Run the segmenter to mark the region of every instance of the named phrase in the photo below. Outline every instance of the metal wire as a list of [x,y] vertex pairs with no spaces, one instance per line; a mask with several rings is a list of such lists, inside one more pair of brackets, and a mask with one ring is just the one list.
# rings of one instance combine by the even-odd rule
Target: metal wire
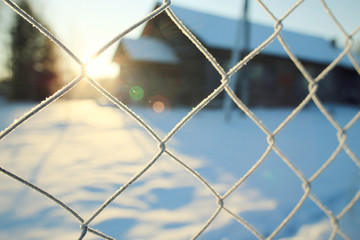
[[[258,239],[274,239],[300,208],[306,199],[311,199],[328,217],[332,225],[332,233],[330,239],[334,239],[338,235],[345,239],[350,239],[339,226],[339,220],[353,207],[360,197],[360,189],[336,217],[311,191],[311,183],[327,169],[342,149],[360,169],[360,161],[346,143],[347,131],[360,119],[360,111],[343,127],[338,123],[317,96],[318,84],[339,62],[343,57],[348,56],[355,70],[360,74],[360,68],[350,51],[353,41],[351,37],[359,31],[360,26],[350,34],[346,32],[324,0],[320,0],[325,10],[347,40],[344,49],[338,57],[331,62],[317,77],[312,77],[290,49],[281,34],[283,27],[282,22],[297,8],[305,1],[297,1],[282,17],[277,18],[261,0],[257,1],[274,22],[274,31],[267,39],[234,66],[227,73],[208,50],[182,22],[171,9],[171,0],[166,0],[156,9],[139,21],[135,23],[106,44],[92,56],[88,62],[84,63],[54,35],[10,0],[3,0],[7,5],[52,41],[78,64],[80,68],[79,76],[74,79],[51,96],[40,103],[0,133],[0,141],[10,134],[13,130],[76,86],[80,81],[85,80],[121,110],[125,112],[138,124],[143,128],[157,141],[159,150],[153,158],[123,186],[115,192],[89,217],[85,220],[76,212],[63,202],[46,191],[4,168],[0,167],[0,171],[7,176],[31,188],[62,207],[80,222],[81,228],[79,239],[83,239],[88,234],[93,234],[105,239],[114,239],[111,237],[88,226],[109,204],[117,198],[144,174],[163,155],[167,155],[197,179],[215,198],[217,206],[212,215],[194,235],[193,239],[198,238],[214,221],[222,210],[246,228]],[[134,112],[101,86],[98,82],[87,75],[86,66],[114,44],[133,30],[163,12],[167,13],[170,18],[182,32],[206,58],[221,76],[218,87],[213,92],[194,108],[162,139],[141,117],[137,116]],[[203,108],[222,92],[228,94],[234,103],[265,133],[268,146],[263,154],[239,180],[222,195],[218,194],[212,186],[194,169],[189,166],[167,148],[166,143]],[[238,98],[228,83],[231,76],[262,51],[268,45],[275,39],[277,38],[290,59],[302,74],[307,81],[309,90],[307,95],[303,100],[285,119],[273,132]],[[303,193],[295,206],[274,231],[264,236],[252,225],[236,213],[227,205],[225,200],[252,174],[256,171],[259,166],[265,161],[270,152],[275,152],[286,165],[292,170],[302,183]],[[284,128],[311,100],[337,131],[338,146],[327,160],[310,178],[306,178],[301,172],[276,144],[276,137]]]

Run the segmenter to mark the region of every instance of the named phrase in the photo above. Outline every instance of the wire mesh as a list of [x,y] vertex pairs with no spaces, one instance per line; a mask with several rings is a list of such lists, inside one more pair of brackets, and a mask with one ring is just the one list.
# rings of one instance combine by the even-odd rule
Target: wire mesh
[[[339,225],[339,220],[359,201],[360,195],[359,189],[338,215],[334,215],[312,192],[311,184],[322,174],[333,161],[340,151],[344,150],[353,162],[360,168],[360,161],[346,143],[347,131],[360,119],[360,111],[343,127],[338,123],[317,96],[318,83],[335,68],[342,58],[348,57],[356,71],[360,76],[360,68],[350,50],[353,43],[353,36],[360,30],[360,26],[351,33],[346,32],[324,0],[321,0],[322,6],[346,38],[344,50],[316,77],[312,77],[304,66],[293,53],[282,36],[283,22],[297,8],[305,1],[298,1],[280,18],[276,17],[262,1],[258,0],[258,3],[272,19],[274,24],[274,31],[269,37],[234,66],[226,72],[211,53],[207,49],[181,21],[171,9],[171,0],[166,0],[156,9],[111,40],[93,55],[88,62],[83,62],[54,35],[10,0],[3,0],[6,4],[52,41],[79,65],[79,75],[50,97],[40,103],[0,133],[0,141],[27,120],[58,99],[84,79],[120,109],[130,115],[133,120],[148,132],[158,143],[158,152],[148,163],[111,196],[89,217],[85,219],[60,199],[30,182],[0,166],[0,171],[7,176],[16,180],[56,203],[73,216],[81,224],[81,232],[78,239],[83,239],[88,234],[94,234],[104,239],[114,239],[110,236],[94,229],[90,225],[104,209],[140,178],[163,155],[167,155],[190,173],[215,197],[217,206],[212,215],[197,232],[192,238],[196,240],[211,225],[221,212],[227,213],[246,228],[258,239],[274,239],[277,235],[298,211],[306,199],[311,199],[328,217],[332,226],[331,240],[340,235],[344,239],[350,239]],[[208,60],[216,71],[222,76],[218,87],[187,114],[163,139],[140,117],[130,108],[117,99],[98,82],[87,74],[86,66],[122,38],[139,26],[156,17],[164,11],[184,34]],[[221,195],[209,184],[207,180],[168,149],[167,144],[171,138],[201,110],[222,92],[226,92],[237,106],[265,133],[268,146],[264,153],[256,162],[225,194]],[[277,38],[291,60],[308,82],[308,94],[296,108],[285,119],[274,131],[270,130],[237,96],[229,84],[231,76],[242,68],[276,38]],[[303,194],[295,206],[276,228],[266,236],[262,235],[256,228],[235,212],[227,205],[225,201],[267,158],[270,152],[275,152],[282,160],[296,175],[302,183]],[[306,178],[290,159],[286,156],[276,144],[276,137],[292,119],[312,101],[331,124],[337,132],[338,146],[327,160],[310,178]]]

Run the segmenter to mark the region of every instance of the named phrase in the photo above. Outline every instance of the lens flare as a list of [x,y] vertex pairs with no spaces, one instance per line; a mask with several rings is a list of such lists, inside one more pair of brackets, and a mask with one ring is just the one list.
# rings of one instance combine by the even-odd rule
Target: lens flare
[[165,110],[170,110],[170,104],[169,99],[164,96],[160,95],[156,95],[149,98],[148,107],[150,108],[156,113],[160,114],[165,112]]
[[144,95],[144,89],[139,86],[135,86],[131,87],[129,91],[129,95],[132,99],[137,101],[142,99]]
[[157,101],[153,103],[153,110],[157,113],[162,113],[165,109],[165,105],[164,103],[160,101]]

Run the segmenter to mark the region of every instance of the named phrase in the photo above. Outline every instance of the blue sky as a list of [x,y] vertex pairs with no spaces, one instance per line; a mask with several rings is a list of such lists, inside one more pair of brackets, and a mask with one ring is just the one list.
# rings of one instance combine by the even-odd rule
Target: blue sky
[[[155,0],[142,0],[136,1],[124,0],[37,0],[31,1],[35,10],[50,27],[55,35],[78,56],[84,61],[105,44],[133,23],[140,19],[152,10],[156,2]],[[284,22],[285,29],[292,30],[308,34],[317,35],[330,39],[335,38],[340,46],[344,41],[344,36],[325,11],[319,0],[305,0]],[[191,8],[197,10],[234,18],[241,17],[243,0],[173,0],[172,4]],[[358,13],[360,9],[360,1],[356,0],[330,0],[326,2],[330,8],[344,27],[346,31],[350,33],[360,25],[360,16]],[[249,16],[250,20],[273,26],[274,22],[257,1],[249,0]],[[278,19],[293,5],[298,1],[292,0],[265,0],[263,1]],[[116,46],[114,46],[103,54],[102,61],[107,61],[111,58]],[[142,28],[142,27],[130,33],[127,37],[138,37]],[[355,38],[360,40],[360,31]]]

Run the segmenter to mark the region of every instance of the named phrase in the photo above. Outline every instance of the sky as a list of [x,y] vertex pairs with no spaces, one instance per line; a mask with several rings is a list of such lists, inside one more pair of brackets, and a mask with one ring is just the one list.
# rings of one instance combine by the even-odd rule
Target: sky
[[[122,0],[31,0],[34,10],[51,29],[55,36],[60,40],[84,62],[104,45],[128,27],[149,13],[154,7],[156,0],[142,0],[136,1]],[[285,29],[324,37],[328,39],[336,39],[340,47],[345,40],[344,36],[325,11],[319,0],[305,0],[283,23]],[[238,18],[242,16],[243,0],[173,0],[172,4],[232,18]],[[360,0],[328,0],[327,4],[348,33],[360,26],[360,16],[358,12],[360,8]],[[101,56],[93,69],[93,75],[112,75],[117,74],[118,70],[116,66],[109,64],[116,48],[116,44]],[[249,20],[272,26],[274,21],[255,0],[249,0]],[[279,18],[298,1],[291,0],[264,0],[263,2],[274,15]],[[143,26],[142,26],[125,36],[135,38],[139,36]],[[360,31],[355,39],[360,40]]]

